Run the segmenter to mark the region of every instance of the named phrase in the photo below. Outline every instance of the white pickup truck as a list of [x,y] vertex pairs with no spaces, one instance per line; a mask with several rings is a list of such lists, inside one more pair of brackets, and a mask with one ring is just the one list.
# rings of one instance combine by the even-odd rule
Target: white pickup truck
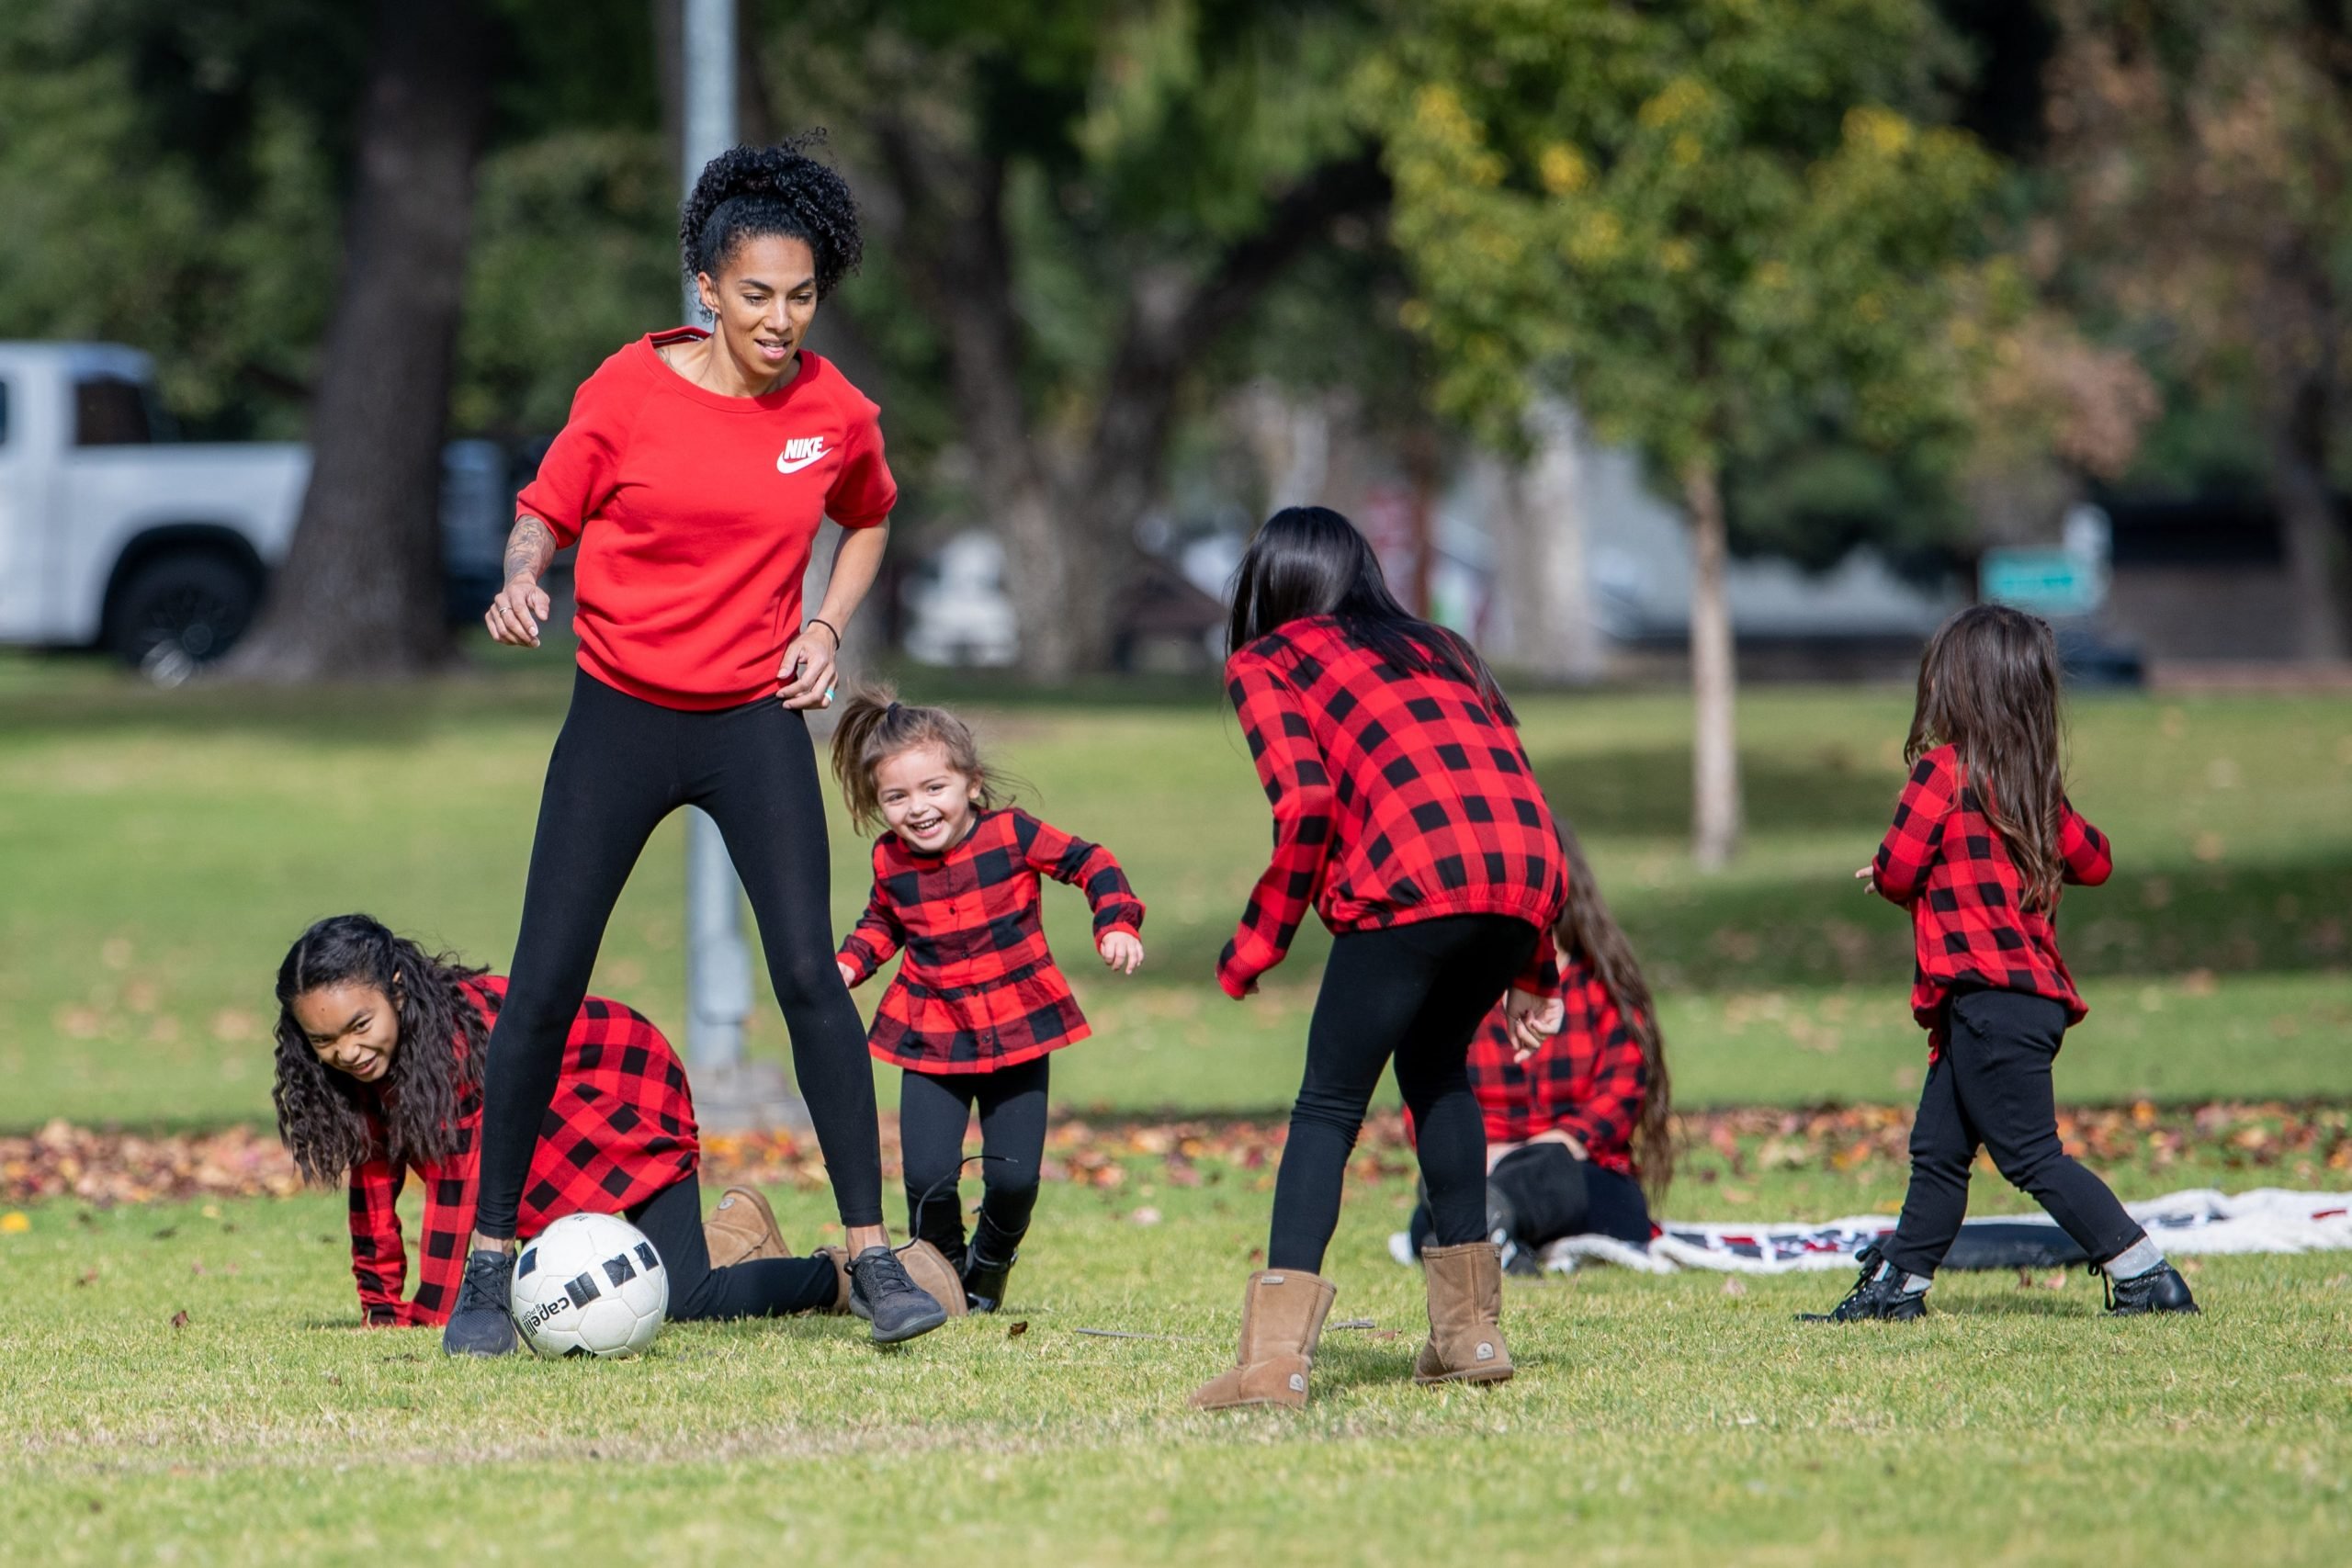
[[[307,447],[287,443],[190,444],[178,441],[154,394],[152,362],[144,354],[115,344],[0,342],[0,644],[105,648],[167,682],[224,653],[251,621],[292,536],[311,465]],[[492,442],[458,441],[446,449],[442,504],[444,570],[453,619],[474,615],[496,591],[501,553],[515,487],[504,452]]]

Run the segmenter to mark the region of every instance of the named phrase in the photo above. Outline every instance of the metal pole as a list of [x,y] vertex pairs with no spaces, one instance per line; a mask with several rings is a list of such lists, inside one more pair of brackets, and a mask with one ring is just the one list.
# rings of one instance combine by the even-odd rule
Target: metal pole
[[[703,810],[688,808],[686,882],[687,1056],[702,1125],[716,1130],[801,1120],[797,1101],[774,1065],[743,1060],[743,1026],[752,1006],[751,956],[741,927],[740,883],[718,826]],[[707,162],[736,143],[736,0],[683,0],[683,186],[689,191]],[[699,320],[700,302],[691,277],[683,288],[686,321]]]

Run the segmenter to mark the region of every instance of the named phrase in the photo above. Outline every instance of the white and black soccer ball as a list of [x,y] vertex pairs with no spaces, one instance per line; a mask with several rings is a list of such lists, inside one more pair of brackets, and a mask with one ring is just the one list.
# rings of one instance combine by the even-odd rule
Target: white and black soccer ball
[[652,1341],[666,1317],[670,1280],[658,1252],[639,1229],[619,1216],[582,1213],[560,1217],[523,1247],[514,1268],[510,1311],[518,1331],[534,1352],[545,1359],[569,1357],[630,1358],[641,1353]]

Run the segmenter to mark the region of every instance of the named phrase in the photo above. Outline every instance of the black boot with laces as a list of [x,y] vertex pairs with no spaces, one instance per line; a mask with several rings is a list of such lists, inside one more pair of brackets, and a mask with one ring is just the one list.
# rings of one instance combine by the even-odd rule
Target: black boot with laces
[[512,1284],[515,1255],[500,1249],[477,1249],[469,1254],[456,1305],[445,1329],[444,1352],[450,1355],[499,1356],[512,1353],[517,1348],[517,1337],[511,1314]]
[[1912,1321],[1926,1316],[1926,1292],[1907,1292],[1904,1290],[1904,1273],[1888,1263],[1880,1248],[1874,1244],[1859,1253],[1860,1275],[1850,1292],[1829,1313],[1798,1314],[1799,1322],[1842,1323],[1871,1320]]
[[2156,1314],[2200,1314],[2200,1310],[2183,1277],[2166,1261],[2140,1276],[2120,1280],[2108,1276],[2095,1265],[2091,1271],[2100,1273],[2105,1280],[2106,1310],[2111,1315],[2120,1316]]
[[871,1338],[877,1344],[896,1344],[941,1327],[949,1315],[939,1301],[914,1282],[895,1251],[888,1247],[875,1246],[856,1255],[848,1264],[851,1279],[850,1311],[871,1324]]

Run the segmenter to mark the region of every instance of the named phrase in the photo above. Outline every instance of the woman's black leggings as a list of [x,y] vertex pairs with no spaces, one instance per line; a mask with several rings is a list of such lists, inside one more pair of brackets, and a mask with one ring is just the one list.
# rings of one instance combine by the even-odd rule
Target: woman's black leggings
[[2064,1006],[2045,998],[1997,990],[1973,990],[1956,995],[1946,1010],[1945,1043],[1926,1081],[1910,1141],[1911,1178],[1896,1230],[1885,1251],[1889,1262],[1907,1274],[1932,1278],[1961,1231],[1972,1165],[1979,1145],[1988,1148],[2001,1175],[2036,1199],[2092,1261],[2106,1262],[2146,1235],[2102,1180],[2065,1153],[2056,1125],[2052,1070],[2067,1023]]
[[642,848],[660,821],[684,805],[700,806],[718,824],[757,918],[772,982],[791,1037],[795,1069],[846,1227],[882,1224],[879,1138],[865,1030],[835,964],[825,816],[811,742],[802,715],[772,699],[710,713],[670,709],[624,694],[581,671],[548,766],[506,998],[493,1027],[486,1069],[478,1228],[490,1236],[512,1236],[526,1172],[558,1080],[567,1033],[584,998],[607,920]]
[[709,1262],[697,1178],[676,1181],[628,1213],[628,1216],[653,1245],[669,1274],[670,1301],[666,1317],[671,1321],[714,1320],[775,1316],[831,1309],[838,1295],[838,1274],[829,1259],[807,1258],[757,1259],[715,1269]]
[[1460,1245],[1485,1235],[1486,1173],[1483,1117],[1465,1070],[1467,1050],[1481,1022],[1534,952],[1539,930],[1528,921],[1502,916],[1456,916],[1335,937],[1310,1025],[1305,1072],[1278,1172],[1267,1268],[1318,1272],[1338,1220],[1346,1166],[1383,1068],[1393,1057],[1399,1089],[1417,1123],[1418,1152],[1438,1245]]
[[1036,1200],[1046,1131],[1049,1055],[989,1072],[937,1075],[907,1069],[902,1076],[900,1115],[902,1155],[910,1235],[933,1243],[960,1270],[967,1239],[957,1186],[966,1134],[976,1108],[983,1137],[983,1198],[972,1247],[992,1264],[1009,1264],[1027,1230]]

